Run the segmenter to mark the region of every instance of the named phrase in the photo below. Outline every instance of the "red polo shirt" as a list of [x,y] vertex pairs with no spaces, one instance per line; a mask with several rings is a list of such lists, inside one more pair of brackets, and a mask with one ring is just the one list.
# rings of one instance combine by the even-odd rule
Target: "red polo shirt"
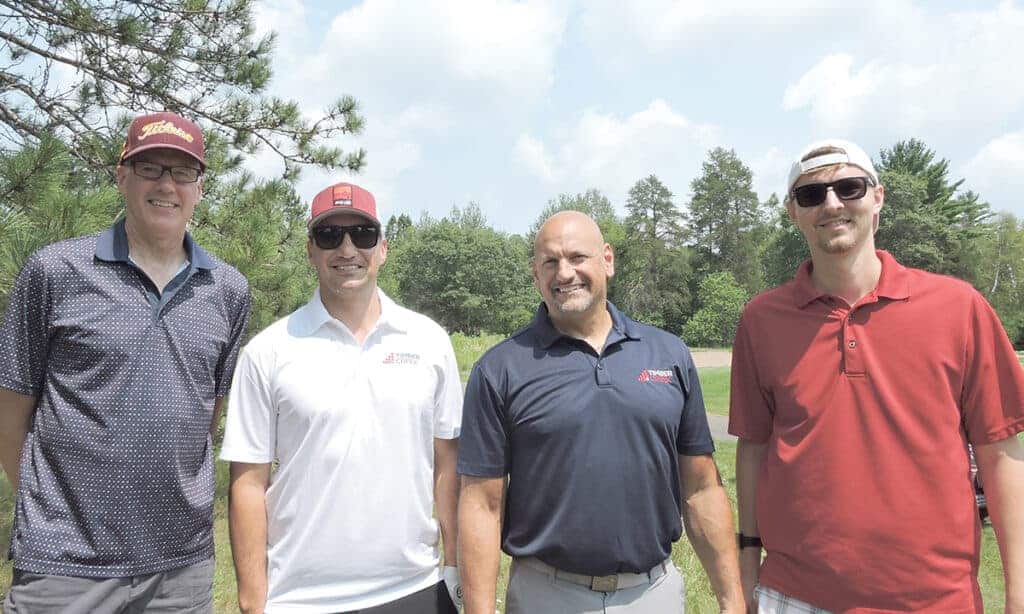
[[901,612],[981,613],[983,608],[976,579],[981,532],[969,477],[966,442],[985,445],[1024,431],[1024,373],[997,316],[981,295],[966,282],[902,266],[881,250],[882,272],[876,289],[853,306],[817,291],[810,281],[811,262],[803,263],[794,280],[755,297],[744,310],[734,349],[729,432],[745,440],[768,443],[757,486],[756,514],[767,557],[759,576],[762,584],[831,611],[862,613]]

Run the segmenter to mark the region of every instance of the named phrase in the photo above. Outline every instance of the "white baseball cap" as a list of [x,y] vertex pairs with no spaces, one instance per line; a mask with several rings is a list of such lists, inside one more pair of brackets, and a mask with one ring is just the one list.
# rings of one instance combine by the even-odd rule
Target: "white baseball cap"
[[[794,185],[802,175],[824,167],[840,164],[846,164],[859,167],[866,172],[875,185],[879,184],[878,176],[870,157],[857,144],[841,139],[827,139],[810,144],[804,148],[794,162],[790,170],[785,194],[787,199]],[[804,160],[810,153],[821,149],[828,149],[837,150],[815,156]]]

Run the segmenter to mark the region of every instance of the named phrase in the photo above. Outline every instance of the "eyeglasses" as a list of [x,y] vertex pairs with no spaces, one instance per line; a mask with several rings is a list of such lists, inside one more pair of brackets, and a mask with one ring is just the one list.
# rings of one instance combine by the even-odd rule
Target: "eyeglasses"
[[317,225],[310,231],[310,235],[317,248],[324,250],[330,250],[338,248],[344,240],[345,234],[349,235],[355,247],[361,249],[370,249],[376,246],[379,240],[380,230],[375,224],[349,226],[330,225]]
[[868,186],[875,186],[874,182],[870,178],[861,176],[845,178],[826,183],[813,183],[800,186],[793,189],[792,194],[798,206],[807,208],[817,206],[826,200],[828,190],[832,189],[838,198],[844,201],[860,199],[865,196]]
[[166,166],[146,161],[130,160],[123,162],[124,165],[132,167],[134,174],[140,177],[152,180],[159,180],[165,172],[169,172],[172,179],[175,183],[182,184],[195,183],[203,172],[198,168],[187,166]]

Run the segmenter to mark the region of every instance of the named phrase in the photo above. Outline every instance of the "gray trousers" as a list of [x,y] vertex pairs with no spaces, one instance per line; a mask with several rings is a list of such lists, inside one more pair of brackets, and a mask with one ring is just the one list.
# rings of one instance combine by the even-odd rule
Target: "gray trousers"
[[209,614],[213,611],[212,593],[213,558],[186,567],[147,575],[112,578],[97,578],[36,574],[15,569],[12,584],[3,605],[5,614]]
[[607,592],[595,591],[586,586],[557,577],[557,573],[550,569],[545,570],[518,560],[513,559],[508,587],[506,614],[683,614],[685,610],[685,586],[682,576],[669,559],[665,564],[664,573],[651,574],[651,581],[633,587]]

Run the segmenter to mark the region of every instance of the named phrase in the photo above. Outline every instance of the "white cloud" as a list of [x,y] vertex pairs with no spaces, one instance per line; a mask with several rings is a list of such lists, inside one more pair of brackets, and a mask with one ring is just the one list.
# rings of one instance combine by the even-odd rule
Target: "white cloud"
[[625,36],[635,45],[639,45],[649,51],[665,51],[708,43],[723,44],[722,33],[757,30],[762,35],[785,33],[793,37],[793,27],[807,20],[820,18],[824,12],[853,10],[838,0],[793,0],[777,2],[746,0],[723,2],[719,0],[694,0],[683,2],[672,0],[633,0],[627,3],[616,0],[592,0],[584,4],[582,15],[584,30],[588,39],[594,44],[610,40],[619,40]]
[[316,55],[303,65],[301,80],[307,83],[335,83],[323,93],[336,95],[340,89],[379,106],[393,104],[393,100],[428,99],[452,104],[465,101],[467,106],[482,103],[515,106],[542,98],[554,82],[554,59],[567,19],[566,9],[541,1],[512,2],[508,0],[435,0],[416,2],[393,0],[368,0],[334,17]]
[[1024,218],[1024,199],[1021,195],[1024,191],[1024,130],[1005,134],[987,143],[964,167],[965,187],[977,192],[997,210],[1008,210]]
[[679,200],[685,198],[690,175],[685,175],[699,168],[707,149],[717,144],[719,131],[714,126],[694,123],[671,108],[664,100],[656,99],[647,108],[625,117],[601,113],[593,109],[583,111],[575,125],[566,133],[552,138],[556,142],[550,146],[531,135],[520,136],[515,148],[515,158],[529,171],[564,192],[579,191],[593,187],[601,190],[616,202],[622,202],[627,191],[635,182],[653,173],[675,191]]
[[552,182],[555,178],[553,166],[543,142],[529,135],[521,135],[516,142],[514,149],[514,158],[529,171],[536,175],[545,182]]
[[777,147],[771,147],[766,151],[750,159],[749,166],[753,176],[752,184],[761,201],[766,201],[773,192],[782,199],[789,170],[794,154],[788,155]]
[[1008,77],[1007,66],[1016,66],[1024,55],[1024,11],[1005,1],[993,10],[942,14],[938,16],[918,15],[908,29],[910,34],[857,53],[830,54],[821,59],[793,84],[786,88],[782,103],[786,110],[807,110],[819,129],[839,133],[885,130],[888,134],[915,135],[930,131],[953,133],[995,126],[1020,109],[1024,99],[1024,80]]

